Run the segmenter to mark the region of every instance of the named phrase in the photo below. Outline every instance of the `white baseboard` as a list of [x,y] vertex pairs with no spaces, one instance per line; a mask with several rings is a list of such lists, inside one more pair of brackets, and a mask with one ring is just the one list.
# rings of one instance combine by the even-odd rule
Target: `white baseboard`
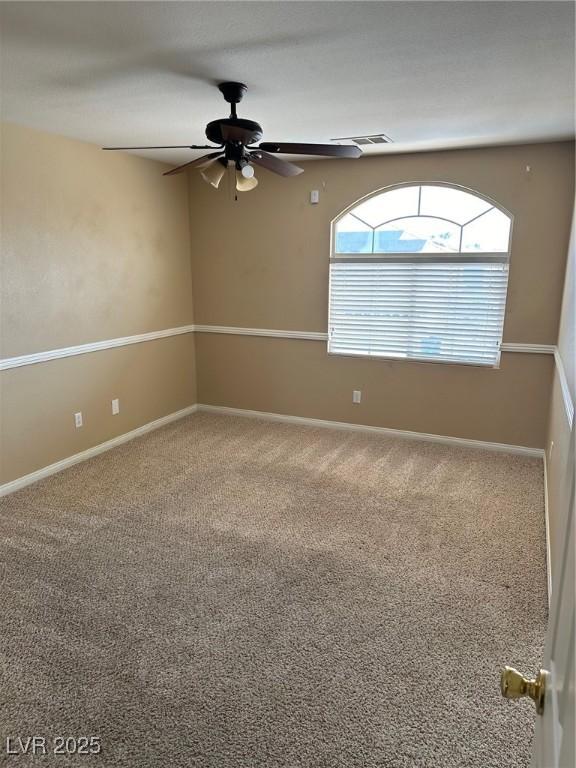
[[[131,431],[14,480],[0,486],[0,497],[9,494],[49,476],[172,422],[199,411],[218,413],[296,424],[302,424],[317,427],[374,433],[406,439],[425,441],[444,444],[532,456],[545,459],[544,449],[474,440],[351,423],[332,421],[267,412],[203,404],[196,404],[183,409],[143,425]],[[545,476],[546,500],[547,496],[546,475]],[[549,537],[547,528],[547,540],[549,549]],[[548,527],[548,518],[546,512],[546,521]]]
[[389,428],[342,422],[332,421],[236,408],[203,404],[198,404],[198,411],[219,413],[254,418],[318,427],[376,433],[400,438],[482,449],[531,456],[540,458],[544,456],[544,449],[482,441],[401,430]]
[[550,608],[552,593],[552,571],[551,548],[550,526],[549,511],[548,481],[547,460],[546,451],[544,453],[543,461],[544,469],[544,502],[545,524],[546,554],[546,567],[547,585],[548,605]]
[[78,463],[86,460],[156,429],[196,412],[199,407],[195,404],[143,425],[131,431],[118,436],[79,453],[75,454],[60,461],[23,476],[0,486],[0,497],[9,494]]

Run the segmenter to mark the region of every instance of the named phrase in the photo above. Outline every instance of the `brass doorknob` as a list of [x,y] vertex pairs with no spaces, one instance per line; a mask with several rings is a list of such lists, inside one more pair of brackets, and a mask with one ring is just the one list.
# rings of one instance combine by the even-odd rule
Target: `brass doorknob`
[[513,699],[524,697],[530,697],[535,703],[537,713],[540,715],[544,712],[544,703],[546,684],[546,680],[549,673],[545,670],[541,669],[534,680],[527,679],[522,674],[512,667],[506,666],[501,674],[500,685],[502,695],[506,698]]

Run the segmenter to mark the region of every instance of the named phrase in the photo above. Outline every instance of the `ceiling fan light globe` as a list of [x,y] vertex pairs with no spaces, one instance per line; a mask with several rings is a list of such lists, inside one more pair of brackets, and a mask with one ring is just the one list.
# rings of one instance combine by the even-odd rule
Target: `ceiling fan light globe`
[[219,160],[215,160],[200,172],[203,179],[215,188],[218,188],[221,181],[226,171],[226,166],[222,164]]
[[240,171],[236,171],[236,190],[242,192],[249,191],[255,188],[258,184],[258,180],[254,176],[250,178],[245,178]]
[[251,164],[247,164],[242,167],[241,172],[242,176],[246,179],[249,179],[253,177],[255,172],[253,166],[249,165]]

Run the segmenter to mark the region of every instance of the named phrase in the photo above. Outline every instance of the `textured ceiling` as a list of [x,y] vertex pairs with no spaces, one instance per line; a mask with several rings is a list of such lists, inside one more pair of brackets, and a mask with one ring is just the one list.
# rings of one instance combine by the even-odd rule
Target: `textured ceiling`
[[[248,83],[249,89],[238,114],[261,122],[267,140],[324,141],[343,136],[385,133],[395,144],[369,148],[369,153],[568,138],[574,134],[574,3],[564,2],[236,2],[3,2],[0,6],[2,54],[2,118],[102,145],[204,143],[204,124],[229,112],[214,84],[230,78]],[[193,158],[191,150],[138,152],[145,156],[177,163]]]

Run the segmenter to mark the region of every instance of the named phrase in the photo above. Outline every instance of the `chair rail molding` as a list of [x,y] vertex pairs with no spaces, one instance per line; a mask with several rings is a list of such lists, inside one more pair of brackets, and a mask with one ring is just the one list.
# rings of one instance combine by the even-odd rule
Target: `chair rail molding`
[[[183,326],[156,331],[59,348],[0,359],[0,371],[105,350],[190,333],[205,333],[262,337],[320,341],[328,341],[328,332],[256,328],[198,324],[190,324]],[[504,342],[501,346],[501,352],[537,354],[549,354],[559,358],[555,345]]]
[[556,345],[521,343],[512,343],[502,342],[501,347],[500,346],[502,352],[517,353],[540,354],[547,354],[554,355],[556,349]]
[[328,341],[328,332],[322,332],[274,329],[250,328],[231,326],[201,325],[195,324],[195,331],[202,333],[211,333],[231,335],[243,335],[265,337],[296,339],[323,341]]
[[117,338],[92,342],[84,344],[60,348],[7,358],[0,359],[0,371],[49,361],[67,357],[79,355],[165,338],[194,332],[194,325],[187,325],[174,328]]
[[554,353],[555,364],[562,393],[566,414],[570,429],[572,429],[575,408],[568,382],[561,354],[558,348],[556,346]]

